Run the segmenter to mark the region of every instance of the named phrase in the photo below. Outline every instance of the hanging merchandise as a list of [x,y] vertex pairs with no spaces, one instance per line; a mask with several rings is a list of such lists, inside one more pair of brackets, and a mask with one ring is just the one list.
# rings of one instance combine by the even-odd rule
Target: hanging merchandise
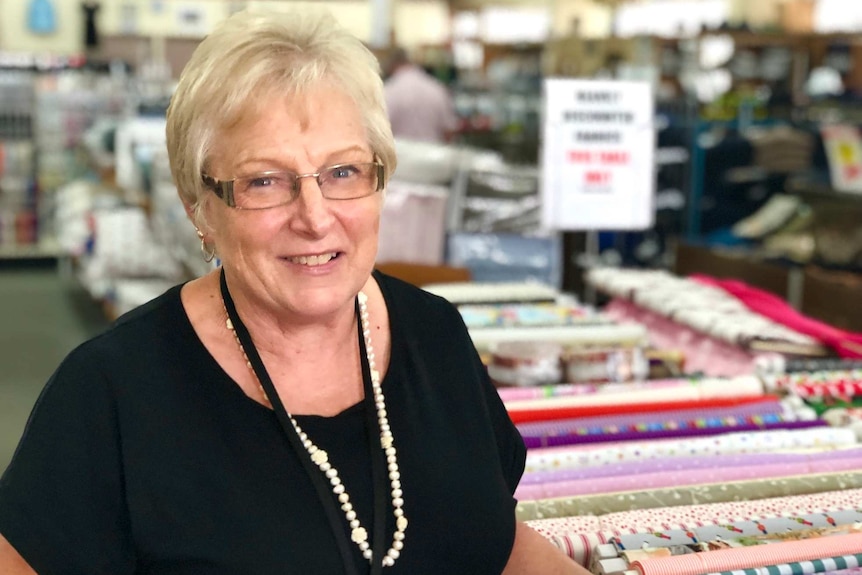
[[93,2],[82,2],[81,6],[84,16],[85,27],[84,32],[84,41],[86,48],[90,49],[97,48],[99,44],[99,34],[96,22],[96,15],[100,8],[100,4]]
[[30,31],[35,34],[52,34],[56,32],[57,27],[55,11],[54,7],[50,0],[31,0],[28,6],[27,22],[27,26]]

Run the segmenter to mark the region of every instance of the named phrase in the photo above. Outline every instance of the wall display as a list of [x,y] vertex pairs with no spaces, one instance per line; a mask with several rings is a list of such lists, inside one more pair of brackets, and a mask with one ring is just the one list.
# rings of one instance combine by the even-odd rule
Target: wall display
[[542,222],[547,228],[565,230],[643,230],[654,224],[654,163],[655,141],[652,94],[649,84],[637,82],[548,79],[544,85],[545,106],[542,192]]

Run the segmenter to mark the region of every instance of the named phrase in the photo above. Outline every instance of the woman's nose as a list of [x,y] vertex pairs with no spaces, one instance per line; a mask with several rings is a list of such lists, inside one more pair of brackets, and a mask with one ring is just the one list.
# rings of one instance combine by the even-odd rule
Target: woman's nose
[[294,216],[295,228],[298,232],[313,235],[320,235],[326,232],[334,219],[330,209],[329,202],[324,198],[317,177],[305,177],[297,180],[297,197],[293,204],[295,211]]

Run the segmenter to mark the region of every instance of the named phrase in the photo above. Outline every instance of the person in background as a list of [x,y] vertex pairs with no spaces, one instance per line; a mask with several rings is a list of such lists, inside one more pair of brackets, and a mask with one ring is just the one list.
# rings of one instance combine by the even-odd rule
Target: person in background
[[197,229],[205,259],[220,262],[211,273],[177,286],[118,320],[110,330],[72,351],[51,377],[34,409],[13,460],[0,482],[0,574],[21,574],[316,574],[494,575],[587,573],[548,541],[516,519],[513,493],[525,466],[525,447],[488,377],[457,310],[446,301],[374,270],[383,195],[396,161],[377,59],[328,14],[308,10],[291,14],[239,12],[219,25],[197,48],[181,76],[167,114],[167,144],[172,174],[189,217]]
[[446,86],[417,65],[411,62],[404,48],[395,48],[387,60],[386,69],[385,96],[388,115],[394,136],[408,140],[437,143],[445,143],[451,141],[457,127],[457,119],[451,94]]

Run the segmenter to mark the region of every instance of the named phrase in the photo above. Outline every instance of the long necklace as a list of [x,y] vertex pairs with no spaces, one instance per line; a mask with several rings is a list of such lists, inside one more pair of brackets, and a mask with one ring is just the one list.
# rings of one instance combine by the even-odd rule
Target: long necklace
[[[391,545],[381,560],[382,567],[392,567],[398,558],[404,546],[405,534],[408,522],[403,510],[404,501],[393,434],[388,420],[385,403],[371,340],[367,306],[367,296],[362,292],[358,293],[356,306],[361,328],[360,351],[364,351],[370,378],[370,386],[376,411],[381,448],[386,457],[390,487],[391,503],[396,526]],[[368,532],[361,524],[337,470],[329,461],[327,452],[314,444],[292,415],[285,411],[294,431],[311,460],[326,478],[340,505],[351,531],[351,540],[357,545],[365,559],[372,561],[374,553],[368,539]],[[244,326],[237,314],[222,270],[221,275],[221,284],[224,308],[227,315],[225,326],[233,335],[247,365],[255,376],[266,401],[274,406],[273,400],[283,409],[280,399],[274,389],[268,394],[264,386],[264,381],[271,385],[271,381]],[[252,359],[246,352],[246,346],[252,351]],[[247,345],[243,345],[242,339],[247,339]]]

